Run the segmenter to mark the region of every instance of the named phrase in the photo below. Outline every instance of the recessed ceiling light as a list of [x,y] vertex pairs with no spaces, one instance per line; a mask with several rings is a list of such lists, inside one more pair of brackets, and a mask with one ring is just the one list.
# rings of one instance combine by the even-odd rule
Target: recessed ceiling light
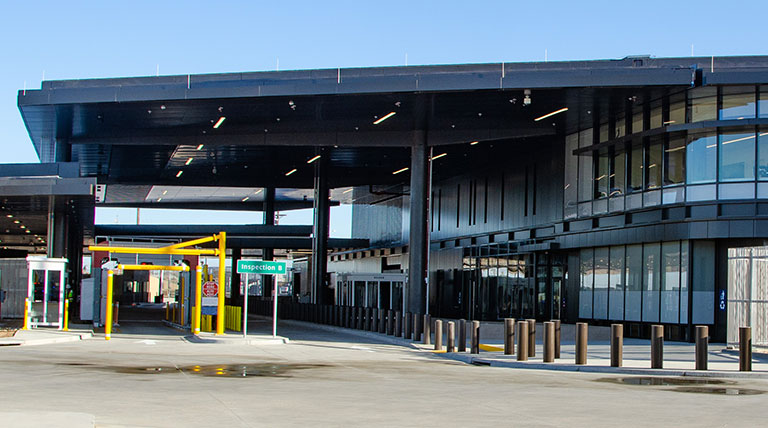
[[297,169],[295,168],[291,170],[286,173],[285,176],[289,176],[297,171]]
[[20,228],[22,229],[26,229],[26,226],[25,225],[21,225]]
[[7,218],[13,218],[13,215],[11,214],[6,215]]
[[568,109],[567,107],[560,109],[544,115],[534,119],[534,121],[539,121],[544,119],[555,115],[569,110]]
[[193,159],[191,156],[185,163],[185,165],[187,165],[192,164],[190,163],[194,160]]
[[258,190],[254,192],[254,194],[258,194],[262,192],[263,189],[258,189]]
[[31,231],[29,230],[24,231],[27,233],[31,233]]
[[14,224],[18,224],[21,222],[18,220],[14,220],[13,222]]
[[200,151],[201,150],[203,149],[204,145],[205,144],[199,144],[196,148],[196,150]]
[[221,116],[218,120],[213,126],[214,129],[218,129],[222,124],[226,118],[227,117]]
[[471,145],[475,145],[479,144],[479,141],[474,141],[469,144]]
[[395,175],[406,171],[410,169],[407,167],[404,168],[400,169],[393,172],[392,174]]
[[243,202],[245,202],[251,198],[248,196],[247,196],[242,199],[240,200]]
[[307,161],[308,164],[310,164],[317,160],[321,158],[321,155],[316,155]]
[[162,195],[166,195],[168,192],[168,190],[164,190],[162,193]]
[[157,199],[157,203],[158,202],[162,201],[163,198],[161,197]]
[[377,125],[388,119],[396,114],[396,112],[391,112],[373,122],[374,125]]
[[433,160],[438,159],[442,157],[447,156],[447,153],[444,152],[444,153],[438,155],[431,158],[431,160]]
[[181,176],[183,173],[184,172],[180,170],[176,175],[177,178]]

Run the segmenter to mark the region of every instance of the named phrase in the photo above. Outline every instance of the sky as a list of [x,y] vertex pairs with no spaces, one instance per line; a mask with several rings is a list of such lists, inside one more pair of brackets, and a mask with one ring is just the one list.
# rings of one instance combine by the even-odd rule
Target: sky
[[[642,2],[604,1],[398,1],[375,2],[359,1],[124,1],[5,1],[0,3],[0,123],[0,163],[39,162],[16,105],[17,90],[39,88],[41,80],[207,73],[324,68],[498,62],[552,61],[621,58],[631,55],[670,57],[768,54],[768,27],[746,18],[751,14],[766,11],[765,1],[700,2],[650,0]],[[136,210],[110,210],[97,213],[97,223],[134,223]],[[349,207],[333,209],[331,220],[332,236],[348,236]],[[283,224],[311,224],[311,214],[305,210],[282,219]],[[168,213],[141,212],[141,222],[165,222]],[[227,214],[227,223],[254,222],[254,215]],[[216,222],[223,217],[197,214],[197,222]]]

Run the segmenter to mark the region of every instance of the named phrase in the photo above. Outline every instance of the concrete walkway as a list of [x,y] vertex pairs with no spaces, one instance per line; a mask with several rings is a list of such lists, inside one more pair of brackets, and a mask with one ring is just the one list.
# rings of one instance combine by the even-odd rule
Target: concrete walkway
[[13,336],[0,338],[0,346],[27,346],[42,345],[78,341],[93,337],[92,331],[84,328],[71,329],[68,331],[63,331],[54,329],[42,328],[36,328],[28,330],[17,330]]

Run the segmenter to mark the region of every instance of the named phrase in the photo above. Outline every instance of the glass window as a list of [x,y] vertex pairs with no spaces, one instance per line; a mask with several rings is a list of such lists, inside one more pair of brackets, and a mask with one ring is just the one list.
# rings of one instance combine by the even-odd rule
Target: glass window
[[595,182],[595,199],[608,197],[608,192],[610,180],[610,166],[611,158],[610,153],[606,150],[604,150],[598,154],[597,163]]
[[644,113],[642,104],[638,104],[633,108],[632,119],[632,133],[638,133],[644,131]]
[[754,86],[737,86],[733,87],[727,86],[722,88],[722,105],[719,114],[719,120],[747,119],[756,117],[756,99]]
[[763,180],[768,180],[768,133],[766,129],[761,129],[758,135],[758,164],[757,169],[758,179]]
[[662,109],[662,104],[661,100],[657,100],[651,104],[650,117],[650,129],[655,129],[661,127],[663,122]]
[[607,123],[600,125],[599,132],[599,142],[604,142],[609,140],[609,127]]
[[680,293],[680,254],[679,241],[667,242],[662,244],[662,261],[661,310],[661,322],[666,323],[679,323]]
[[608,311],[609,261],[609,247],[595,248],[594,257],[594,282],[593,319],[607,319]]
[[592,319],[593,280],[594,276],[593,267],[593,250],[591,249],[584,249],[580,251],[580,282],[579,305],[579,318]]
[[716,163],[717,141],[716,135],[712,134],[695,134],[688,136],[686,155],[686,160],[688,164],[686,171],[688,184],[705,183],[714,182],[716,175]]
[[717,87],[702,87],[690,91],[691,113],[691,122],[696,122],[717,119]]
[[671,137],[666,143],[664,153],[664,185],[671,185],[683,183],[685,179],[685,138],[680,135]]
[[613,154],[613,158],[612,165],[613,169],[610,176],[610,188],[609,197],[624,195],[626,184],[626,177],[625,173],[626,167],[626,153],[622,148]]
[[715,296],[715,246],[714,242],[708,241],[694,241],[693,245],[692,264],[691,268],[692,278],[692,323],[701,325],[710,324],[714,324]]
[[758,110],[758,118],[768,118],[768,86],[761,86],[759,91]]
[[637,142],[632,145],[630,156],[630,189],[633,191],[638,191],[643,189],[643,148],[641,143]]
[[669,116],[668,120],[664,124],[666,125],[681,124],[685,123],[686,108],[686,104],[685,93],[681,93],[670,96],[669,112]]
[[579,156],[574,155],[572,152],[578,148],[578,134],[574,133],[566,136],[565,145],[565,155],[564,190],[564,197],[565,219],[575,217],[577,200],[577,188],[578,164]]
[[610,248],[609,275],[609,299],[609,315],[608,319],[615,320],[623,320],[624,316],[624,263],[625,259],[623,246],[615,246]]
[[615,123],[615,138],[620,138],[625,136],[626,134],[626,120],[624,114],[621,114],[616,118]]
[[648,147],[647,175],[646,179],[647,189],[655,189],[661,187],[662,183],[662,173],[663,145],[663,141],[661,137],[653,138]]
[[[590,154],[583,154],[579,156],[579,193],[578,191],[579,201],[588,201],[593,199],[594,187],[593,160],[593,156]],[[580,132],[579,135],[579,147],[587,147],[593,144],[593,133],[591,128]]]
[[655,244],[645,244],[643,251],[644,260],[643,267],[643,282],[642,305],[643,309],[642,316],[642,320],[646,322],[659,322],[660,288],[660,244]]
[[680,298],[680,323],[684,324],[688,323],[688,297],[689,299],[688,290],[688,248],[689,244],[688,241],[681,241],[680,262],[680,291],[681,289]]
[[755,136],[754,132],[744,133],[731,132],[722,134],[719,138],[720,144],[720,153],[719,180],[724,181],[754,180],[755,150]]
[[641,310],[642,278],[642,268],[643,264],[642,255],[642,245],[628,245],[626,249],[625,277],[626,281],[625,316],[625,320],[630,321],[640,321]]

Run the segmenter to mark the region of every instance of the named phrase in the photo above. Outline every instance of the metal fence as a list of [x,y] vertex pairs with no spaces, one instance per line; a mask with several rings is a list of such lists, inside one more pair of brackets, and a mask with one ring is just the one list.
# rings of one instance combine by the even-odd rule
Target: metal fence
[[727,340],[728,344],[738,344],[738,327],[751,327],[753,344],[757,346],[768,346],[768,247],[747,247],[743,248],[729,248],[728,257]]

